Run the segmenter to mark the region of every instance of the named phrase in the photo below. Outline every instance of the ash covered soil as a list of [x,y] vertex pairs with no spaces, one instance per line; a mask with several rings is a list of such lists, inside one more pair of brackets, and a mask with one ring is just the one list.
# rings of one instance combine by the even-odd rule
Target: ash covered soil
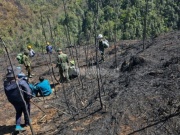
[[[54,90],[54,94],[52,96],[45,98],[34,98],[31,100],[45,111],[45,113],[32,103],[31,116],[32,124],[35,134],[42,135],[121,135],[135,134],[136,135],[152,135],[156,134],[161,135],[167,135],[171,134],[176,135],[180,134],[180,49],[180,31],[176,31],[164,34],[163,34],[156,38],[147,41],[143,51],[143,42],[138,40],[128,41],[121,41],[115,45],[111,44],[110,48],[106,49],[105,62],[98,64],[96,63],[95,48],[91,46],[76,47],[76,49],[70,48],[74,57],[76,58],[77,64],[80,68],[80,74],[79,78],[72,79],[70,83],[59,84],[56,80],[59,79],[57,68],[54,68],[54,72],[47,66],[48,56],[40,54],[33,60],[33,70],[36,75],[30,82],[36,82],[39,75],[43,75],[50,80]],[[0,114],[0,134],[11,134],[14,129],[14,122],[15,112],[13,107],[7,100],[3,90],[3,81],[1,81]],[[7,57],[1,57],[1,69],[0,73],[2,77],[5,75],[4,71],[7,64]],[[30,129],[28,127],[27,131],[20,134],[31,134]],[[55,61],[55,56],[52,56],[52,61]],[[65,51],[69,54],[69,48]],[[54,78],[53,73],[56,77],[56,79]],[[13,61],[15,65],[17,63]]]

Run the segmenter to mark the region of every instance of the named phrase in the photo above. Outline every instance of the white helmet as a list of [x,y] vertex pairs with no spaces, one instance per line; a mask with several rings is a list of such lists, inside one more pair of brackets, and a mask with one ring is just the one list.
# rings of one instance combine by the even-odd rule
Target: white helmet
[[103,38],[103,35],[101,34],[99,34],[97,38],[99,39]]

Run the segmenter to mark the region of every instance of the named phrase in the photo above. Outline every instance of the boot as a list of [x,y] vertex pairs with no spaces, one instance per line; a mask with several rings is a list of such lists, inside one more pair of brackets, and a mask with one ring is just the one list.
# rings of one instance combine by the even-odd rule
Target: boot
[[25,129],[19,125],[16,125],[15,131],[25,131]]

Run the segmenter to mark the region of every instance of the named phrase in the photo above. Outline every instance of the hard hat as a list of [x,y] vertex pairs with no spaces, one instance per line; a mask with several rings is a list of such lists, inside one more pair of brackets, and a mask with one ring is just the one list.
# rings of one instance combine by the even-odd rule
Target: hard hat
[[103,35],[101,34],[99,34],[97,38],[99,39],[103,38]]
[[51,43],[47,42],[47,46],[48,45]]
[[29,44],[27,48],[30,49],[33,47],[30,45]]

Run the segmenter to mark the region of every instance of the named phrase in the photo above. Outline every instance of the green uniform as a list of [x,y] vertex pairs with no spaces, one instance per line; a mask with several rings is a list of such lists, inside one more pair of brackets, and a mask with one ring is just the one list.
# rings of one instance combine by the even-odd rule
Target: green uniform
[[31,63],[29,58],[30,57],[24,54],[23,56],[23,60],[24,66],[25,66],[27,71],[28,71],[28,77],[30,77],[31,73]]
[[57,65],[59,69],[60,76],[60,80],[63,81],[69,81],[68,68],[69,68],[68,63],[69,63],[68,56],[66,54],[62,53],[63,54],[58,55],[57,61]]

